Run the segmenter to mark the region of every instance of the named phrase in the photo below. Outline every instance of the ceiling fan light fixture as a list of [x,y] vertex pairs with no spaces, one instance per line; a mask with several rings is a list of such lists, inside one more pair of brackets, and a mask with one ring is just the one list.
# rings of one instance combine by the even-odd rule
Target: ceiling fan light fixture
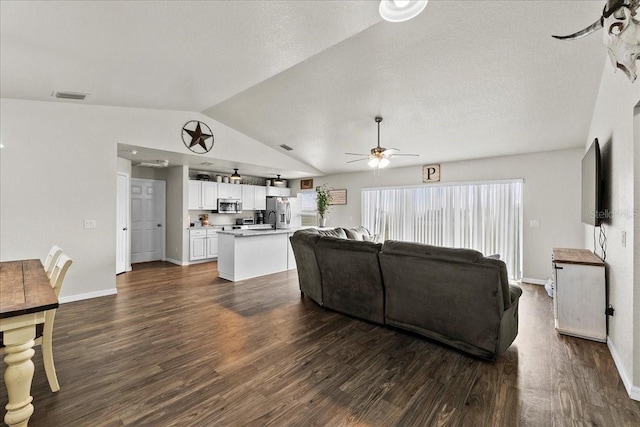
[[280,173],[279,175],[278,173],[277,178],[274,179],[274,183],[276,184],[280,184],[284,182],[283,178],[282,180]]
[[384,168],[390,164],[390,162],[387,158],[383,157],[372,157],[369,161],[368,163],[369,167],[379,169]]
[[429,0],[381,0],[379,8],[380,16],[385,20],[391,22],[403,22],[411,19],[415,17],[423,11]]
[[238,169],[236,168],[234,168],[234,172],[230,177],[231,180],[234,181],[240,181],[241,179],[241,177],[238,173]]

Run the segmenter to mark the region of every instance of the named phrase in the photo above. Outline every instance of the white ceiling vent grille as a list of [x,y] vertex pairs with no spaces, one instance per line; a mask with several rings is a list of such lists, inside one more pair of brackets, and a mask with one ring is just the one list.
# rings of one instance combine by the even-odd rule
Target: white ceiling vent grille
[[293,148],[285,144],[281,144],[280,147],[287,151],[292,151],[293,149]]
[[84,100],[89,94],[85,93],[69,92],[59,91],[55,91],[51,94],[56,98],[62,99],[79,100]]

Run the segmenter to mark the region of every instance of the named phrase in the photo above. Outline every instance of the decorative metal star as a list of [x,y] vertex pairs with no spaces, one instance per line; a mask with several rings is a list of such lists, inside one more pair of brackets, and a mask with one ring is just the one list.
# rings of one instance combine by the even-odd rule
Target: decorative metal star
[[[201,154],[203,154],[211,150],[213,143],[213,134],[211,133],[210,134],[203,132],[202,127],[205,127],[210,133],[211,131],[210,129],[205,123],[198,121],[189,121],[183,128],[183,140],[186,146],[192,151]],[[188,129],[189,125],[194,122],[196,123],[195,130]],[[184,136],[185,131],[191,138],[191,141],[188,141],[188,137]],[[211,138],[210,144],[211,145],[207,146],[207,140]],[[196,150],[197,146],[201,146],[202,150]]]

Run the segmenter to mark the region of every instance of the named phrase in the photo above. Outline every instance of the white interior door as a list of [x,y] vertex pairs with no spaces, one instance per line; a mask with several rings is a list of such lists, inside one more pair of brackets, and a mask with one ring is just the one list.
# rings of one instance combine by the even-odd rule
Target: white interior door
[[164,259],[165,245],[165,181],[142,179],[132,179],[131,192],[131,263],[144,262]]
[[117,173],[117,189],[116,212],[116,274],[122,273],[127,270],[129,249],[128,247],[129,223],[129,174]]

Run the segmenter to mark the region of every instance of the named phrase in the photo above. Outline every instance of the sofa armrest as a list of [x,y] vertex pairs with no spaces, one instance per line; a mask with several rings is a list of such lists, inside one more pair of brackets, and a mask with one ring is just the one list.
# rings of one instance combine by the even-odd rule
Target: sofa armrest
[[522,289],[519,286],[510,284],[509,287],[509,292],[511,303],[511,305],[515,304],[519,298],[520,298],[523,293]]

